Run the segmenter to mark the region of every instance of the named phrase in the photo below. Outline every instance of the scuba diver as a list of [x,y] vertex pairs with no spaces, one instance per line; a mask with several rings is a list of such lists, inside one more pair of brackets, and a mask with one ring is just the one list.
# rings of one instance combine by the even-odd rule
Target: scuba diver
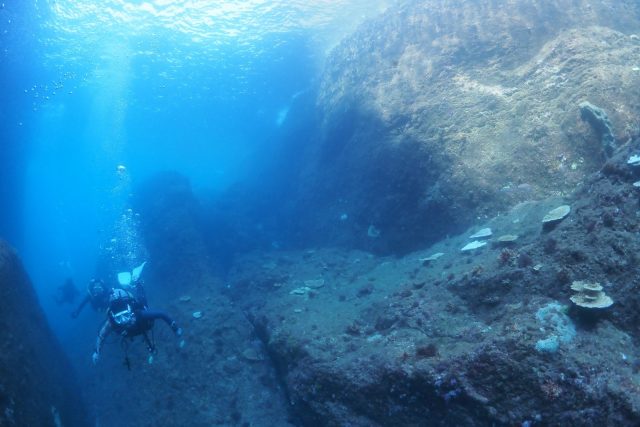
[[54,299],[58,305],[61,305],[67,303],[71,304],[75,302],[76,297],[78,296],[79,292],[71,278],[67,278],[63,285],[57,287],[56,294],[54,295]]
[[109,289],[101,279],[97,279],[91,279],[87,287],[87,293],[77,308],[71,313],[71,317],[75,319],[79,314],[87,303],[90,303],[94,310],[99,312],[103,312],[107,309],[109,302]]
[[154,321],[159,319],[165,322],[179,338],[182,334],[182,329],[177,326],[176,322],[163,312],[148,310],[141,283],[137,282],[135,286],[137,297],[127,290],[121,289],[113,289],[109,297],[109,305],[107,311],[107,318],[100,331],[96,341],[96,346],[92,358],[94,365],[98,361],[102,346],[105,339],[111,332],[115,332],[122,337],[125,348],[125,365],[130,369],[129,361],[127,352],[129,343],[127,339],[131,341],[135,336],[142,336],[150,353],[148,361],[152,363],[154,354],[156,350],[152,332]]

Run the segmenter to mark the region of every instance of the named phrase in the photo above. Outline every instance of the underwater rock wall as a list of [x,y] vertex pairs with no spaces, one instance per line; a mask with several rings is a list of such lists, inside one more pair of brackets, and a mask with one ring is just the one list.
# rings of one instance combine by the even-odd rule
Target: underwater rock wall
[[322,117],[319,134],[307,141],[309,148],[300,161],[305,165],[292,196],[294,208],[291,217],[296,240],[308,244],[353,246],[381,253],[406,252],[465,228],[479,218],[489,217],[521,201],[566,192],[602,165],[607,156],[598,131],[581,117],[580,102],[587,101],[602,109],[611,121],[616,145],[638,134],[637,120],[640,73],[630,59],[640,56],[640,39],[634,34],[640,22],[638,2],[574,1],[564,0],[532,2],[453,1],[426,0],[406,2],[371,21],[333,50],[322,77],[317,101]]
[[[634,139],[614,153],[601,170],[586,177],[585,182],[565,198],[550,198],[535,202],[525,202],[458,235],[402,257],[380,257],[361,251],[332,249],[247,254],[237,260],[229,276],[229,296],[247,314],[277,370],[301,426],[401,426],[414,425],[455,426],[576,426],[591,425],[628,426],[640,424],[640,341],[637,335],[640,277],[638,201],[640,193],[640,167],[626,161],[640,152],[640,139]],[[577,282],[596,284],[615,302],[607,308],[584,308],[572,302]],[[494,232],[472,251],[462,251],[479,229],[487,227]],[[546,214],[565,204],[571,207],[565,218],[544,226]]]
[[90,424],[72,368],[63,351],[49,327],[36,295],[24,269],[14,250],[5,242],[0,240],[0,298],[2,305],[0,312],[0,426],[89,426]]

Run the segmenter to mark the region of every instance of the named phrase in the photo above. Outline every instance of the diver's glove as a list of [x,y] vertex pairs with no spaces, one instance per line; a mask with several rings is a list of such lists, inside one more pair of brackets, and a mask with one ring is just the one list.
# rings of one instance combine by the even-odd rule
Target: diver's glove
[[92,356],[92,361],[94,365],[96,365],[99,359],[99,355],[97,351],[94,351],[93,355]]

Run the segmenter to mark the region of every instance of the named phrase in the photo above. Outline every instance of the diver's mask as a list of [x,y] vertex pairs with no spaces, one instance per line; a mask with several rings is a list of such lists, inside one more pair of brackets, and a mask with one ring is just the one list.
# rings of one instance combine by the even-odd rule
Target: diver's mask
[[115,323],[120,326],[125,326],[132,325],[135,321],[135,316],[129,304],[127,304],[125,309],[113,314],[112,316]]

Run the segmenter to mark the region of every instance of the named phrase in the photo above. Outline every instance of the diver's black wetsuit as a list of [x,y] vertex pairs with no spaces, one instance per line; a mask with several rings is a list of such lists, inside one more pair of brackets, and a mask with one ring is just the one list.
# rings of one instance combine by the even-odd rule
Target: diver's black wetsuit
[[135,321],[132,325],[124,327],[115,324],[110,318],[106,320],[101,329],[97,338],[95,352],[99,355],[103,343],[106,338],[111,332],[115,332],[124,337],[134,337],[139,335],[143,335],[153,327],[154,321],[158,319],[162,320],[176,332],[177,328],[176,324],[165,312],[147,310],[146,308],[134,309]]
[[104,312],[108,308],[109,302],[109,288],[103,287],[101,292],[92,291],[90,288],[87,292],[85,296],[78,306],[71,314],[72,318],[76,318],[87,304],[90,303],[93,309],[98,312]]

